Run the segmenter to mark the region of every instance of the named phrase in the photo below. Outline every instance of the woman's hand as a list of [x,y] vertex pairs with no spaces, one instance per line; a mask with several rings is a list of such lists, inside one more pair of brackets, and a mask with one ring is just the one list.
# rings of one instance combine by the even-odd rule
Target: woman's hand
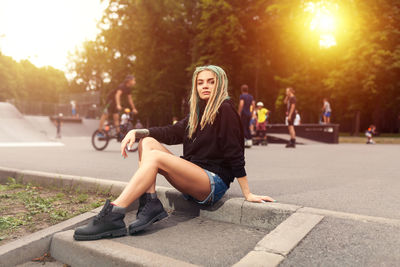
[[128,149],[132,147],[135,142],[136,136],[136,131],[134,130],[132,130],[128,132],[124,138],[121,143],[121,155],[125,158],[127,158],[128,157],[127,150]]
[[263,202],[275,202],[277,201],[268,196],[263,196],[257,195],[250,193],[246,196],[246,200],[250,202],[262,203]]

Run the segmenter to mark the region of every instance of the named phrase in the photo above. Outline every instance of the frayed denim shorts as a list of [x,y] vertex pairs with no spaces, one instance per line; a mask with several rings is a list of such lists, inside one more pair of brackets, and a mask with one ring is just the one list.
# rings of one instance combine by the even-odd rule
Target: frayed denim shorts
[[225,193],[228,189],[228,187],[218,175],[205,169],[204,170],[207,174],[209,178],[211,187],[211,191],[209,195],[207,196],[205,200],[201,201],[198,200],[189,195],[183,193],[183,197],[187,200],[191,200],[201,205],[210,206],[211,206],[221,199]]

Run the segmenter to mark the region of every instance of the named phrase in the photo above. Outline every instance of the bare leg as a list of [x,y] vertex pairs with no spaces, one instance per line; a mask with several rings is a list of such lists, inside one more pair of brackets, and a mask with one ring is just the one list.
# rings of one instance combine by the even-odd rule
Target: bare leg
[[[138,149],[139,157],[139,166],[141,165],[142,157],[142,155],[144,151],[157,150],[165,152],[170,154],[173,155],[173,153],[171,152],[162,145],[157,141],[153,139],[148,138],[146,139],[141,139],[139,143]],[[154,193],[156,192],[155,187],[156,187],[156,183],[154,182],[146,191],[146,193]],[[159,173],[165,176],[167,175],[166,173],[159,170]],[[144,142],[142,141],[145,140]]]
[[295,139],[296,138],[295,133],[295,131],[294,126],[290,125],[289,127],[288,125],[288,128],[290,136],[291,139]]
[[108,114],[104,113],[103,113],[101,117],[98,130],[101,131],[103,130],[103,127],[105,122],[108,118]]
[[147,145],[147,142],[152,143],[157,142],[155,139],[147,137],[141,141],[141,145],[142,149],[141,154],[140,164],[139,168],[121,194],[114,202],[117,206],[126,207],[130,205],[134,201],[147,191],[153,191],[154,185],[155,187],[156,176],[158,172],[165,174],[166,179],[177,189],[182,192],[190,195],[200,200],[204,200],[209,194],[211,190],[208,176],[204,170],[198,166],[190,162],[173,155],[171,153],[151,148],[155,145]]

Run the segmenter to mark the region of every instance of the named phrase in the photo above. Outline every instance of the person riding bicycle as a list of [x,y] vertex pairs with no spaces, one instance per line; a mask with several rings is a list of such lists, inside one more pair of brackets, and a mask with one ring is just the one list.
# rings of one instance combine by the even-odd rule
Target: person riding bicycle
[[120,134],[119,124],[120,126],[119,117],[119,113],[122,109],[121,102],[121,97],[126,96],[133,113],[137,114],[138,112],[133,102],[131,93],[131,89],[136,83],[134,75],[127,75],[123,83],[120,84],[115,90],[111,91],[107,98],[106,105],[100,120],[99,127],[99,131],[102,131],[105,121],[107,120],[110,113],[113,115],[114,124],[120,141],[123,137]]

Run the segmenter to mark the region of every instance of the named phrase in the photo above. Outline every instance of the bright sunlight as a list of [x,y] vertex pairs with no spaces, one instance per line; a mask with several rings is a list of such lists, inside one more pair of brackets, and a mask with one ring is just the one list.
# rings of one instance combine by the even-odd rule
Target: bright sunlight
[[92,0],[87,0],[83,1],[79,0],[17,0],[2,0],[0,3],[0,52],[17,60],[28,59],[34,64],[39,67],[49,65],[62,70],[66,70],[66,65],[68,61],[68,53],[74,52],[75,48],[79,47],[84,41],[94,39],[98,32],[97,23],[101,18],[108,1]]
[[309,18],[307,22],[310,30],[319,36],[319,44],[321,48],[328,48],[336,45],[336,40],[335,35],[338,29],[337,15],[338,11],[338,5],[331,3],[327,1],[321,1],[319,2],[307,2],[305,5],[304,11],[309,14]]

